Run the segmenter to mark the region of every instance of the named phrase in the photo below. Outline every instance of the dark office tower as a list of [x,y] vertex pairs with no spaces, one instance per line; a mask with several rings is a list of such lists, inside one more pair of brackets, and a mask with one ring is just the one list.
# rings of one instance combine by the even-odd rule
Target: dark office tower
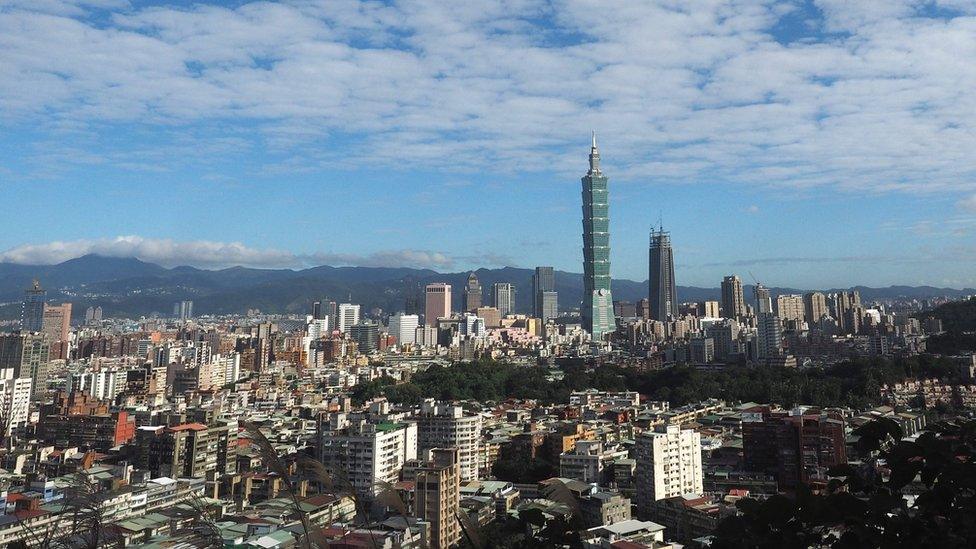
[[32,286],[25,291],[25,296],[22,307],[21,322],[21,332],[41,332],[43,324],[43,316],[44,304],[46,300],[46,291],[41,286],[38,280],[33,280]]
[[589,159],[589,170],[582,180],[582,201],[584,292],[581,314],[584,328],[590,333],[593,341],[605,340],[605,335],[615,330],[615,323],[612,304],[610,264],[608,193],[608,179],[600,171],[600,158],[594,131]]
[[482,288],[476,274],[470,271],[463,293],[463,310],[474,313],[476,309],[482,306]]
[[[532,292],[533,316],[545,320],[557,315],[552,311],[545,310],[547,304],[551,306],[553,305],[547,302],[545,292],[555,292],[555,286],[554,271],[553,267],[545,266],[538,266],[535,270],[532,280],[533,285]],[[550,301],[553,296],[548,296]]]
[[663,227],[656,231],[652,230],[650,235],[649,256],[649,301],[651,318],[655,320],[666,321],[677,317],[677,301],[674,271],[673,253],[670,241],[670,233],[663,231]]
[[322,305],[320,301],[316,301],[312,303],[311,314],[313,318],[319,320],[323,318],[322,313],[322,309],[321,305]]
[[724,278],[721,285],[722,301],[722,317],[729,318],[735,319],[744,316],[746,310],[741,279],[735,275],[729,275]]

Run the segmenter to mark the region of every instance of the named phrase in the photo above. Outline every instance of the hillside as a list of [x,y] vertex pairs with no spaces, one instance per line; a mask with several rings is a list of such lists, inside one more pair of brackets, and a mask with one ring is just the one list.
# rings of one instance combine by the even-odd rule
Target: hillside
[[[72,301],[75,317],[82,316],[89,305],[100,305],[107,316],[137,316],[171,312],[173,302],[184,299],[194,299],[196,314],[242,313],[250,308],[279,313],[299,313],[308,311],[313,301],[323,299],[361,303],[367,309],[378,307],[388,311],[401,310],[408,295],[419,296],[424,285],[431,282],[448,282],[454,287],[454,308],[460,307],[462,290],[468,272],[438,273],[429,269],[319,266],[300,270],[233,267],[219,270],[209,270],[186,266],[167,268],[133,258],[112,258],[90,255],[53,265],[23,265],[0,263],[0,320],[18,317],[24,288],[36,277],[47,290],[50,301]],[[490,299],[490,287],[496,282],[510,282],[516,286],[516,312],[528,312],[531,305],[531,269],[505,267],[477,270],[486,301]],[[859,287],[864,300],[899,297],[957,296],[974,290],[905,287],[875,288]],[[556,284],[562,310],[577,308],[583,287],[581,274],[556,271]],[[615,299],[634,302],[646,296],[647,281],[613,280],[613,291]],[[718,300],[720,289],[678,286],[679,301]],[[771,287],[771,294],[798,293],[803,290]],[[751,296],[752,286],[745,286],[746,295]]]

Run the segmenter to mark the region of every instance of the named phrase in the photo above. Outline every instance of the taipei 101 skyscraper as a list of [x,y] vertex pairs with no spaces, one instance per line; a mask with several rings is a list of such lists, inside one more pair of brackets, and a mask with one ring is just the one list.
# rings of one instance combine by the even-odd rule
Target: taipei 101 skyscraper
[[600,171],[600,157],[594,131],[589,159],[589,170],[582,180],[583,243],[584,269],[584,291],[582,309],[583,327],[590,332],[593,341],[603,341],[615,328],[612,303],[610,265],[608,196],[608,179]]

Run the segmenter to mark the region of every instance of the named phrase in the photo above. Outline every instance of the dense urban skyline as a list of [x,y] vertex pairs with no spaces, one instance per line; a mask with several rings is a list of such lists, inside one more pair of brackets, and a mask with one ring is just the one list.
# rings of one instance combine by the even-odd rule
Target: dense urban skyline
[[[0,260],[49,263],[90,252],[134,256],[167,265],[291,267],[314,264],[409,265],[445,270],[545,264],[575,272],[580,262],[577,179],[586,162],[577,152],[592,128],[600,132],[606,169],[614,174],[613,271],[622,278],[644,279],[647,229],[661,216],[673,237],[678,281],[711,287],[727,273],[752,271],[769,284],[805,287],[905,284],[963,287],[975,285],[976,194],[973,174],[972,63],[974,13],[960,2],[790,2],[753,5],[699,3],[680,8],[660,3],[610,5],[595,22],[587,2],[484,4],[446,19],[433,6],[339,2],[324,10],[305,2],[172,5],[117,2],[15,2],[0,9],[4,59],[0,69],[0,183],[13,208],[6,218],[9,229],[0,236]],[[50,222],[34,223],[40,210]]]

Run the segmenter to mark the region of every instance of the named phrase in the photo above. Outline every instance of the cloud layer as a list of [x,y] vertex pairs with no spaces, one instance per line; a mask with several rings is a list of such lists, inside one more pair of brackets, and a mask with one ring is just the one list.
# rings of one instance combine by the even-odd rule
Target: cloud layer
[[[602,132],[606,159],[618,178],[687,182],[705,181],[793,188],[826,187],[873,192],[976,192],[976,63],[976,6],[964,0],[826,0],[782,2],[752,0],[614,1],[582,0],[498,0],[445,4],[424,0],[247,2],[233,9],[205,4],[148,7],[115,0],[60,1],[12,0],[0,8],[0,124],[38,131],[33,164],[106,163],[137,169],[202,158],[216,150],[241,154],[254,150],[270,151],[265,169],[287,171],[375,165],[468,170],[545,170],[577,174],[590,127]],[[160,143],[144,147],[109,138],[119,124],[156,129]]]
[[280,250],[252,248],[236,242],[192,241],[181,242],[168,239],[155,239],[136,236],[120,236],[115,238],[90,240],[58,241],[42,244],[24,245],[0,252],[0,262],[35,265],[55,264],[89,254],[95,254],[110,257],[132,257],[169,267],[181,265],[191,265],[204,268],[220,268],[234,266],[269,268],[301,268],[320,265],[349,265],[373,267],[406,267],[440,269],[454,267],[455,259],[438,252],[415,250],[390,250],[364,255],[332,253],[296,254]]

